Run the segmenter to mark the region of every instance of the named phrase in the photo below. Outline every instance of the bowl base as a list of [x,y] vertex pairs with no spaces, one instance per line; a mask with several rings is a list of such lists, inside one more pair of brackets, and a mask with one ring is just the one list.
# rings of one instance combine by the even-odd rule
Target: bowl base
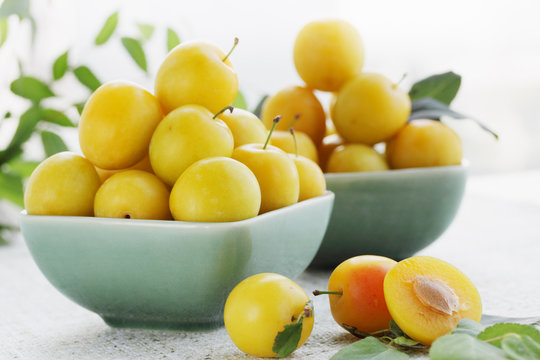
[[115,328],[147,329],[158,330],[169,330],[192,331],[208,331],[220,328],[224,325],[222,318],[206,322],[189,322],[165,320],[130,318],[121,318],[101,315],[101,317],[108,326]]

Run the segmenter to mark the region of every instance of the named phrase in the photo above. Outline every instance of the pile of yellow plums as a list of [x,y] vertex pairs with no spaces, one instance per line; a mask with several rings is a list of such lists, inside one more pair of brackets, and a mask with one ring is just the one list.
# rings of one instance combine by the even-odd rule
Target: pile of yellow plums
[[[408,121],[411,111],[411,101],[407,92],[381,74],[362,71],[364,60],[364,47],[358,31],[350,24],[342,20],[311,21],[298,32],[294,46],[294,64],[305,85],[284,88],[268,98],[263,105],[261,117],[266,126],[270,126],[274,117],[279,114],[284,118],[276,128],[282,130],[293,125],[299,140],[299,153],[316,161],[327,172],[351,172],[452,165],[461,164],[462,144],[457,134],[439,121],[424,119]],[[332,93],[332,100],[326,112],[315,94],[314,90]],[[291,140],[276,132],[270,142],[282,147],[291,147]],[[386,149],[378,153],[375,149]],[[386,146],[373,147],[378,144]]]
[[[191,41],[179,45],[168,54],[158,70],[155,81],[155,95],[130,82],[114,81],[104,84],[93,93],[85,105],[79,124],[79,139],[83,156],[68,152],[56,154],[42,162],[31,175],[25,190],[25,206],[28,214],[88,216],[141,219],[151,219],[212,222],[225,222],[242,220],[323,194],[326,188],[324,175],[317,163],[294,152],[294,146],[288,153],[268,143],[270,133],[256,115],[244,110],[230,107],[238,93],[238,77],[227,54],[214,45],[201,41]],[[283,142],[295,142],[293,130]],[[297,143],[302,144],[305,135],[299,134]]]

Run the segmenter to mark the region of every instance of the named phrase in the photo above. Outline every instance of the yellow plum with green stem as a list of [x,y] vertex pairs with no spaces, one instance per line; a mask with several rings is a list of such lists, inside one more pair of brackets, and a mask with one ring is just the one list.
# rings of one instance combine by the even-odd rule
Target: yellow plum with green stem
[[[238,79],[237,74],[230,60],[229,55],[225,53],[215,45],[204,41],[188,41],[177,46],[171,50],[159,68],[155,80],[155,92],[166,113],[184,105],[195,104],[201,105],[209,109],[212,113],[216,113],[223,108],[233,103],[238,91]],[[238,42],[235,38],[235,47]]]
[[234,343],[239,349],[247,354],[260,357],[276,357],[278,350],[274,347],[278,333],[283,331],[286,326],[296,323],[301,320],[300,336],[296,348],[302,346],[309,337],[313,328],[314,318],[309,297],[301,287],[291,280],[281,275],[272,273],[260,273],[247,278],[238,284],[229,295],[226,301],[224,311],[224,321],[227,332]]
[[362,73],[348,81],[339,91],[332,112],[332,119],[338,133],[348,142],[353,142],[371,145],[388,140],[393,136],[407,123],[411,110],[411,101],[408,94],[383,75],[376,73]]
[[298,172],[293,160],[282,150],[274,146],[268,144],[272,132],[280,117],[276,117],[272,128],[264,145],[262,144],[247,144],[234,149],[231,157],[246,165],[255,175],[259,183],[261,191],[261,206],[260,213],[262,213],[281,208],[296,203],[298,200],[300,188]]
[[207,109],[199,105],[185,105],[171,112],[164,118],[156,129],[150,141],[149,154],[151,165],[156,175],[168,185],[172,187],[185,169],[195,162],[204,158],[220,156],[231,157],[234,145],[234,140],[231,131],[223,121],[217,118]]

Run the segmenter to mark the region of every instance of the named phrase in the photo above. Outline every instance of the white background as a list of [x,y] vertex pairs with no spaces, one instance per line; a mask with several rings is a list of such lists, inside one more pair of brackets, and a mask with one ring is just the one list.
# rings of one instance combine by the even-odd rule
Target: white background
[[[472,171],[476,173],[540,168],[540,29],[538,1],[398,1],[332,1],[328,0],[266,1],[132,1],[32,0],[31,10],[39,29],[34,49],[29,46],[29,24],[14,17],[9,19],[10,31],[7,41],[0,50],[0,112],[13,109],[15,116],[24,109],[24,103],[9,94],[9,84],[17,75],[17,57],[22,60],[26,73],[50,80],[52,61],[68,48],[72,65],[86,64],[104,81],[121,78],[137,82],[152,91],[153,75],[165,55],[165,30],[167,26],[176,30],[182,41],[199,38],[214,42],[226,51],[236,35],[241,41],[231,58],[239,75],[240,85],[252,109],[263,94],[272,93],[287,85],[302,84],[293,66],[292,48],[296,34],[302,26],[311,20],[332,17],[348,20],[357,27],[364,40],[366,57],[364,70],[381,72],[397,82],[404,72],[408,74],[402,85],[407,90],[414,81],[432,74],[451,70],[463,76],[462,87],[453,105],[454,109],[479,119],[500,134],[500,140],[496,141],[470,121],[447,121],[461,134]],[[119,36],[138,36],[137,22],[156,25],[154,36],[146,46],[150,76],[144,76],[120,45]],[[120,23],[114,38],[103,47],[94,47],[93,40],[107,16],[116,10],[120,10]],[[88,94],[68,76],[53,88],[76,101]],[[15,125],[15,120],[8,120],[0,124],[0,148],[4,147]],[[75,131],[67,131],[68,143],[73,150],[79,151]],[[41,148],[35,143],[30,145],[30,153],[40,157]],[[320,94],[322,102],[329,99],[325,94]],[[63,109],[68,104],[51,104]]]

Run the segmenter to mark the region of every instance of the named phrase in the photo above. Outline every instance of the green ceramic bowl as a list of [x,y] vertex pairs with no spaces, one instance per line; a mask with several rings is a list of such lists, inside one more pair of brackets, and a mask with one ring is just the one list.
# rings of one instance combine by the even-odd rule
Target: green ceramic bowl
[[34,216],[23,213],[19,217],[22,233],[33,258],[44,275],[59,291],[78,304],[98,314],[111,326],[195,330],[222,326],[224,303],[231,289],[241,280],[256,273],[277,272],[293,279],[308,267],[319,247],[328,223],[335,195],[328,191],[325,195],[242,221],[226,223],[206,223],[57,216]]
[[311,266],[322,268],[333,268],[350,257],[363,254],[373,254],[386,256],[398,260],[407,258],[436,240],[449,226],[457,212],[464,192],[466,181],[466,165],[454,166],[408,169],[377,172],[326,174],[327,188],[335,193],[335,204],[328,228],[322,244]]

